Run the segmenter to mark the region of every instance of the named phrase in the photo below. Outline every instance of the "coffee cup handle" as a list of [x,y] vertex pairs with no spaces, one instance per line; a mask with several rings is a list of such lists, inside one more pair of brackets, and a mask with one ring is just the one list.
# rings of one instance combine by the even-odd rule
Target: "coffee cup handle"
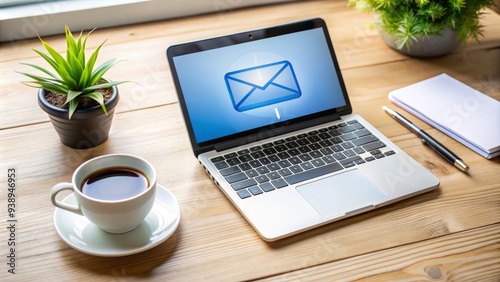
[[59,183],[52,187],[51,192],[51,200],[53,205],[59,208],[75,213],[79,215],[83,215],[79,206],[68,204],[57,200],[56,197],[58,193],[64,190],[69,190],[73,191],[73,183],[69,183],[65,182],[67,183]]

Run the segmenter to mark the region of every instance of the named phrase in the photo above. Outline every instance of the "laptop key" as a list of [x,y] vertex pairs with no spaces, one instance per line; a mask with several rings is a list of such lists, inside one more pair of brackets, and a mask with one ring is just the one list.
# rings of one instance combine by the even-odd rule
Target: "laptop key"
[[291,166],[290,162],[287,160],[281,160],[283,161],[279,161],[278,163],[281,168],[285,168]]
[[246,163],[239,165],[239,167],[242,171],[246,171],[252,169],[252,166],[250,164]]
[[278,170],[282,168],[278,165],[279,164],[273,163],[268,165],[267,164],[267,168],[272,171]]
[[301,154],[301,152],[297,149],[292,149],[286,152],[291,156],[296,156]]
[[353,133],[348,133],[346,134],[341,135],[343,136],[339,136],[343,139],[341,140],[347,141],[352,140],[357,138],[357,136]]
[[370,162],[370,161],[374,161],[375,159],[375,157],[371,156],[366,158],[365,157],[365,161]]
[[253,186],[253,187],[248,188],[249,192],[253,195],[255,195],[253,196],[261,194],[263,193],[261,189],[257,186]]
[[360,146],[376,141],[380,140],[379,139],[373,135],[370,134],[370,135],[365,136],[355,140],[350,141],[355,145],[358,146]]
[[344,150],[345,149],[341,146],[339,145],[335,145],[331,147],[330,146],[331,150],[333,150],[335,152],[340,152]]
[[282,179],[276,179],[271,182],[277,189],[282,188],[288,186],[288,184]]
[[336,161],[336,159],[332,156],[329,155],[324,157],[321,159],[327,163],[331,163]]
[[275,148],[269,147],[267,148],[266,148],[262,151],[267,155],[272,155],[278,152],[274,149]]
[[284,144],[290,149],[296,148],[299,147],[299,146],[300,145],[295,142],[291,142]]
[[340,153],[336,153],[332,155],[338,160],[342,160],[347,158],[346,157],[344,154]]
[[267,165],[271,163],[271,161],[267,158],[262,158],[258,160],[264,165]]
[[276,155],[282,160],[287,159],[291,157],[287,152],[281,152]]
[[298,141],[297,139],[297,143],[301,146],[304,146],[310,144],[310,142],[308,140],[304,139],[299,139]]
[[300,166],[302,168],[305,170],[309,170],[314,168],[314,166],[309,162],[303,162],[305,163],[301,163]]
[[291,172],[292,171],[294,173],[298,173],[303,171],[303,169],[298,165],[294,165],[296,166],[293,166],[289,168]]
[[340,131],[344,133],[346,133],[351,132],[356,130],[357,129],[353,126],[349,126],[351,125],[347,126],[341,127]]
[[344,168],[338,163],[332,163],[330,164],[329,164],[312,169],[283,178],[290,184],[294,184],[311,179],[330,173],[341,170]]
[[395,154],[396,153],[392,150],[385,152],[384,154],[387,156]]
[[353,157],[357,155],[353,150],[349,149],[344,151],[343,150],[343,154],[348,157]]
[[273,146],[273,143],[264,143],[266,144],[262,144],[262,148],[269,148]]
[[292,174],[292,172],[287,168],[280,170],[277,172],[282,176],[284,177]]
[[265,157],[265,154],[261,151],[255,151],[250,154],[254,159],[257,159]]
[[352,163],[363,158],[359,157],[361,156],[356,155],[356,156],[345,159],[339,161],[341,164],[345,166],[347,164]]
[[232,167],[231,167],[221,170],[220,171],[220,172],[222,176],[226,176],[241,172],[240,168],[236,166]]
[[255,177],[255,179],[258,183],[262,183],[267,182],[270,180],[266,175],[262,175]]
[[333,136],[333,137],[342,135],[342,132],[341,131],[337,129],[334,129],[330,131],[329,134]]
[[277,172],[270,172],[272,173],[268,173],[267,176],[268,178],[273,180],[276,179],[281,178],[281,175]]
[[333,143],[331,141],[327,140],[322,140],[324,141],[319,141],[321,142],[317,143],[323,147],[329,147],[333,145]]
[[244,154],[246,155],[242,155],[237,158],[243,162],[248,162],[254,159],[248,154]]
[[356,147],[349,141],[345,142],[340,145],[345,149],[350,149]]
[[355,160],[354,163],[359,165],[367,162],[365,160],[361,158],[362,159]]
[[323,148],[319,151],[324,155],[328,155],[333,154],[333,150],[329,148]]
[[308,161],[312,159],[312,157],[308,154],[302,154],[304,155],[300,155],[299,157],[302,161],[306,162],[304,161]]
[[294,165],[298,164],[302,162],[300,159],[301,158],[295,157],[291,157],[293,158],[288,159],[289,162]]
[[244,190],[237,191],[238,196],[242,199],[244,199],[250,197],[251,197],[250,191],[249,193],[246,189]]
[[228,183],[232,183],[247,179],[248,179],[247,175],[245,173],[241,172],[242,173],[239,173],[228,176],[225,178]]
[[309,147],[311,150],[318,150],[322,148],[322,146],[318,143],[313,143],[315,144],[310,144]]
[[381,148],[386,146],[385,144],[379,141],[374,141],[376,142],[373,142],[363,146],[363,149],[367,151],[370,151]]
[[219,162],[215,163],[215,167],[219,170],[229,167],[229,166],[226,162],[222,161],[223,162]]
[[265,174],[270,172],[270,170],[266,167],[259,167],[255,169],[257,170],[256,171],[260,173],[261,174]]
[[281,159],[277,156],[275,155],[271,155],[267,157],[269,158],[268,159],[272,162],[276,162],[280,160]]
[[262,166],[262,164],[257,160],[253,160],[248,163],[254,168]]
[[361,147],[357,147],[353,148],[353,151],[358,154],[366,153],[365,152],[365,150]]
[[310,153],[310,156],[314,159],[319,158],[323,156],[323,154],[322,154],[318,151],[314,151]]
[[329,140],[335,144],[339,144],[343,142],[344,142],[341,138],[337,136],[338,137],[335,137]]
[[355,166],[355,163],[353,162],[351,162],[343,165],[345,169],[346,168],[347,168]]
[[260,188],[265,192],[267,192],[275,190],[274,186],[271,183],[267,182],[262,184],[261,183]]
[[227,162],[230,166],[237,165],[237,164],[241,164],[241,161],[237,158],[231,158],[233,159],[228,159]]
[[245,172],[249,178],[252,178],[257,176],[260,174],[257,171],[252,169],[252,170],[247,171]]
[[299,147],[298,150],[302,153],[306,153],[312,151],[308,146],[302,146],[304,147]]
[[214,163],[216,163],[224,160],[224,157],[220,156],[212,158],[211,157],[211,162]]
[[285,142],[285,140],[281,139],[279,140],[277,140],[273,142],[276,146],[277,145],[284,144]]
[[356,132],[353,132],[357,135],[355,136],[361,137],[369,135],[371,135],[371,132],[366,129],[362,128],[364,129],[357,130]]
[[316,159],[310,162],[316,167],[320,167],[319,166],[325,165],[325,162],[320,159]]
[[250,150],[252,152],[260,151],[262,148],[261,146],[253,146],[255,147],[251,147]]
[[331,134],[330,136],[327,132],[324,132],[318,135],[322,140],[326,140],[330,138],[331,138]]
[[230,186],[236,191],[252,186],[257,185],[257,182],[253,179],[247,179],[240,182],[234,183]]
[[225,160],[226,159],[229,159],[237,157],[237,153],[231,153],[224,155]]
[[242,150],[241,150],[237,152],[239,156],[240,155],[245,155],[250,153],[250,150],[248,149],[244,149]]

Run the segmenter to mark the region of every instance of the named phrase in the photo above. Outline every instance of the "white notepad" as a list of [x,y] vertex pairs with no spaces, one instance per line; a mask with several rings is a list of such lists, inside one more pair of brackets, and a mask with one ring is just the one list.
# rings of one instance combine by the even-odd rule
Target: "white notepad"
[[500,102],[443,73],[439,75],[411,85],[389,92],[389,100],[460,142],[484,157],[489,159],[500,155]]

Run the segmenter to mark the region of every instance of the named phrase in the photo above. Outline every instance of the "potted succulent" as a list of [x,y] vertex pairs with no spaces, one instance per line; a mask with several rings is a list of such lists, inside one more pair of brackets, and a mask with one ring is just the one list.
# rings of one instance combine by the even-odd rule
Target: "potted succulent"
[[404,54],[420,57],[430,57],[444,55],[452,52],[461,42],[465,42],[470,38],[478,39],[482,32],[482,27],[479,20],[484,8],[493,6],[493,0],[440,0],[436,1],[424,0],[348,0],[348,4],[361,11],[371,11],[376,14],[375,23],[383,40],[392,48]]
[[72,148],[83,149],[94,147],[101,144],[108,139],[111,124],[115,107],[118,103],[119,97],[117,85],[126,81],[109,81],[102,76],[119,61],[111,59],[96,67],[95,64],[100,50],[105,42],[98,46],[94,52],[86,59],[85,49],[88,38],[92,30],[83,38],[82,31],[76,39],[66,25],[65,30],[66,46],[66,57],[62,55],[46,42],[39,38],[48,53],[32,49],[50,65],[55,72],[52,72],[45,68],[37,65],[27,63],[23,64],[44,73],[46,77],[27,73],[19,72],[33,80],[22,82],[26,85],[38,88],[38,104],[49,116],[63,144]]

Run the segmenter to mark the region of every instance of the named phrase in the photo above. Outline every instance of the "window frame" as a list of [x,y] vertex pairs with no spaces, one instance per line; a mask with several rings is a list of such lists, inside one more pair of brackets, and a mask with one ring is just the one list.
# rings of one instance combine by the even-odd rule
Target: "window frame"
[[0,42],[9,42],[42,36],[54,35],[63,33],[65,24],[73,30],[89,30],[95,28],[102,28],[160,20],[187,16],[206,13],[218,13],[244,7],[277,3],[281,2],[296,1],[294,0],[105,0],[62,0],[58,1],[49,1],[0,8]]

